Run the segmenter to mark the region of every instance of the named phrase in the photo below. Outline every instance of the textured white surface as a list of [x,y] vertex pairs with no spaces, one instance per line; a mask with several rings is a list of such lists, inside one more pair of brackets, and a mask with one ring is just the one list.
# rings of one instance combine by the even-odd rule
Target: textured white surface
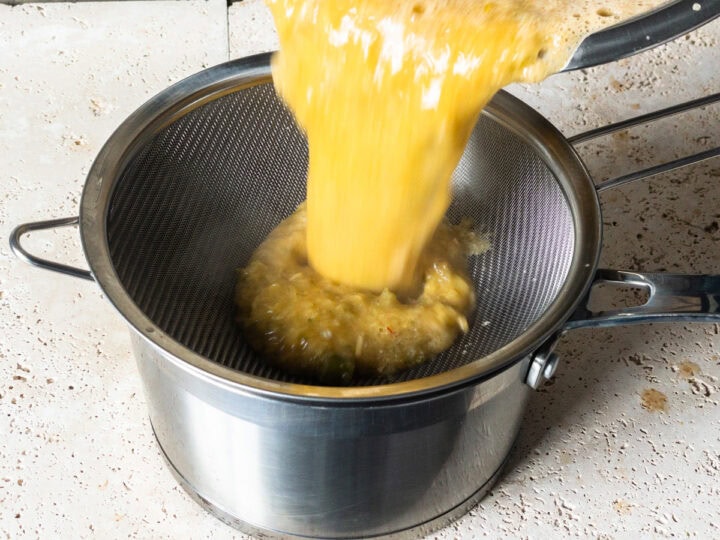
[[[533,396],[521,437],[504,478],[478,508],[432,538],[679,537],[720,537],[720,418],[717,401],[720,372],[720,338],[718,325],[674,324],[572,332],[560,344],[561,365],[556,380]],[[34,269],[14,259],[3,239],[0,250],[0,532],[5,537],[98,538],[245,538],[203,512],[175,483],[166,468],[153,441],[125,326],[94,285]],[[224,0],[181,2],[52,4],[0,9],[0,238],[6,238],[13,226],[21,222],[76,214],[84,177],[97,151],[114,128],[146,98],[186,75],[222,61],[231,58],[271,49],[275,41],[270,22],[259,0],[232,4],[228,23]],[[715,160],[602,195],[606,233],[602,265],[630,269],[710,272],[719,270],[720,162]],[[541,85],[511,89],[547,115],[566,135],[720,89],[719,23],[714,23],[674,43],[611,65],[553,77]],[[584,145],[580,152],[597,179],[626,171],[639,164],[720,143],[720,106]],[[29,243],[38,251],[82,266],[76,231],[70,230],[33,235]],[[640,394],[651,387],[667,395],[667,412],[642,409]],[[690,376],[691,361],[701,370]]]
[[230,5],[228,9],[229,26],[228,24],[230,58],[239,58],[278,49],[278,40],[270,12],[263,0],[244,0]]

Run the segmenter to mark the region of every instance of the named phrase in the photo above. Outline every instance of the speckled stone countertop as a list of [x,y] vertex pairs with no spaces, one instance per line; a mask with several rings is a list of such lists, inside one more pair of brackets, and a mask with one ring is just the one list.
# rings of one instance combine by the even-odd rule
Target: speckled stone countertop
[[[720,537],[720,382],[720,325],[677,323],[570,332],[557,347],[561,362],[556,378],[533,395],[509,468],[490,495],[465,517],[429,537],[447,539],[596,537],[601,538]],[[35,269],[13,258],[5,239],[0,246],[0,536],[11,538],[246,538],[202,511],[178,486],[164,464],[152,436],[126,327],[94,284]],[[113,129],[147,98],[187,75],[223,61],[274,47],[272,24],[260,0],[248,0],[228,6],[224,0],[182,2],[118,2],[0,6],[0,238],[6,239],[15,224],[76,214],[84,178],[96,154]],[[601,194],[605,231],[602,266],[634,270],[710,273],[720,271],[720,161],[716,159]],[[662,47],[606,66],[551,77],[544,84],[510,89],[543,113],[567,135],[720,90],[720,20]],[[616,134],[578,148],[594,178],[601,180],[653,163],[720,144],[720,105]],[[77,265],[84,264],[76,229],[32,235],[27,244],[36,252]]]

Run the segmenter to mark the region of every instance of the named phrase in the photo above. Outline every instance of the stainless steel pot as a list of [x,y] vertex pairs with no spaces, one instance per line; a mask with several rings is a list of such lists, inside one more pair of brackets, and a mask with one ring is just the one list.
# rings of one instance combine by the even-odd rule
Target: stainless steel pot
[[[470,264],[481,299],[472,331],[442,357],[391,382],[370,380],[351,387],[320,387],[271,371],[244,346],[232,321],[233,271],[267,232],[304,197],[304,141],[272,91],[267,54],[213,67],[168,88],[131,115],[108,140],[91,168],[82,196],[80,217],[22,225],[12,233],[11,245],[16,255],[39,266],[96,281],[131,327],[131,336],[156,438],[173,472],[190,494],[218,517],[243,530],[272,537],[363,538],[381,536],[413,537],[444,525],[472,507],[496,480],[517,434],[529,392],[553,374],[558,360],[551,350],[560,335],[571,328],[656,321],[718,320],[719,277],[629,273],[596,269],[601,243],[601,215],[595,186],[569,141],[534,111],[507,93],[499,93],[484,113],[454,177],[455,200],[450,216],[473,215],[480,228],[494,233],[492,250]],[[78,223],[90,272],[39,259],[21,247],[21,236],[29,231]],[[617,311],[593,312],[586,307],[592,285],[606,281],[645,287],[651,299],[643,306]],[[717,149],[665,165],[664,170],[720,154]],[[597,186],[600,190],[659,170],[655,168]],[[648,121],[686,106],[635,120]],[[720,98],[716,95],[690,105],[698,105]],[[612,125],[591,137],[619,128]]]

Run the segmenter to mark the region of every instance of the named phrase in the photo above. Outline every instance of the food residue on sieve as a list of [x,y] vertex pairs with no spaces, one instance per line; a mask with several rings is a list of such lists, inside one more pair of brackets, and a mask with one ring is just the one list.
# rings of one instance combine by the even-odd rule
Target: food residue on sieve
[[641,406],[647,410],[652,411],[659,411],[663,412],[667,410],[667,397],[664,393],[652,388],[644,390],[641,394]]
[[307,218],[304,204],[297,211],[278,226],[256,250],[247,266],[239,272],[236,293],[238,317],[249,343],[272,363],[288,372],[308,376],[326,384],[349,384],[354,376],[389,376],[423,362],[449,347],[457,336],[468,331],[468,321],[475,304],[475,295],[466,269],[469,253],[477,254],[487,243],[478,239],[471,229],[472,224],[466,220],[457,225],[442,223],[423,254],[424,275],[420,292],[416,298],[403,298],[386,289],[380,294],[323,279],[308,263],[305,237]]

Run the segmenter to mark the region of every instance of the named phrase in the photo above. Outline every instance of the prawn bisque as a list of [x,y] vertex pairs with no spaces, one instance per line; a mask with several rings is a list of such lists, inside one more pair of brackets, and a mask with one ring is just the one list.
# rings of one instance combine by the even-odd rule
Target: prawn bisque
[[[318,277],[307,281],[303,297],[320,297],[341,283],[348,295],[359,294],[394,298],[386,306],[385,319],[393,318],[395,310],[420,303],[428,283],[428,271],[437,264],[426,255],[451,200],[450,179],[481,111],[497,90],[514,81],[537,81],[562,68],[579,41],[588,32],[633,14],[621,2],[611,6],[586,1],[470,0],[424,1],[376,0],[268,0],[280,38],[280,52],[273,57],[273,82],[307,136],[309,151],[306,214],[272,234],[258,253],[302,252],[299,258],[254,256],[238,284],[239,319],[256,350],[294,372],[330,374],[340,364],[343,380],[352,372],[391,374],[437,354],[437,346],[421,352],[409,344],[406,355],[386,353],[403,336],[387,332],[385,345],[378,347],[376,357],[356,346],[359,338],[387,325],[370,316],[369,328],[360,326],[361,316],[341,329],[334,326],[342,299],[335,297],[320,317],[304,317],[300,305],[292,317],[278,314],[277,298],[267,305],[268,290],[286,287],[298,270],[293,266],[299,259]],[[475,301],[471,286],[464,292],[444,292],[466,295],[455,304],[454,325],[428,319],[428,332],[442,334],[421,340],[410,322],[399,326],[419,344],[435,340],[446,348],[466,326]],[[634,2],[634,12],[641,12],[661,2]],[[464,262],[452,267],[453,275],[465,280]],[[265,272],[251,272],[254,263],[262,258]],[[422,315],[443,311],[445,304]],[[306,329],[309,318],[317,331]],[[425,324],[413,315],[417,328]],[[297,294],[284,300],[295,303]]]

